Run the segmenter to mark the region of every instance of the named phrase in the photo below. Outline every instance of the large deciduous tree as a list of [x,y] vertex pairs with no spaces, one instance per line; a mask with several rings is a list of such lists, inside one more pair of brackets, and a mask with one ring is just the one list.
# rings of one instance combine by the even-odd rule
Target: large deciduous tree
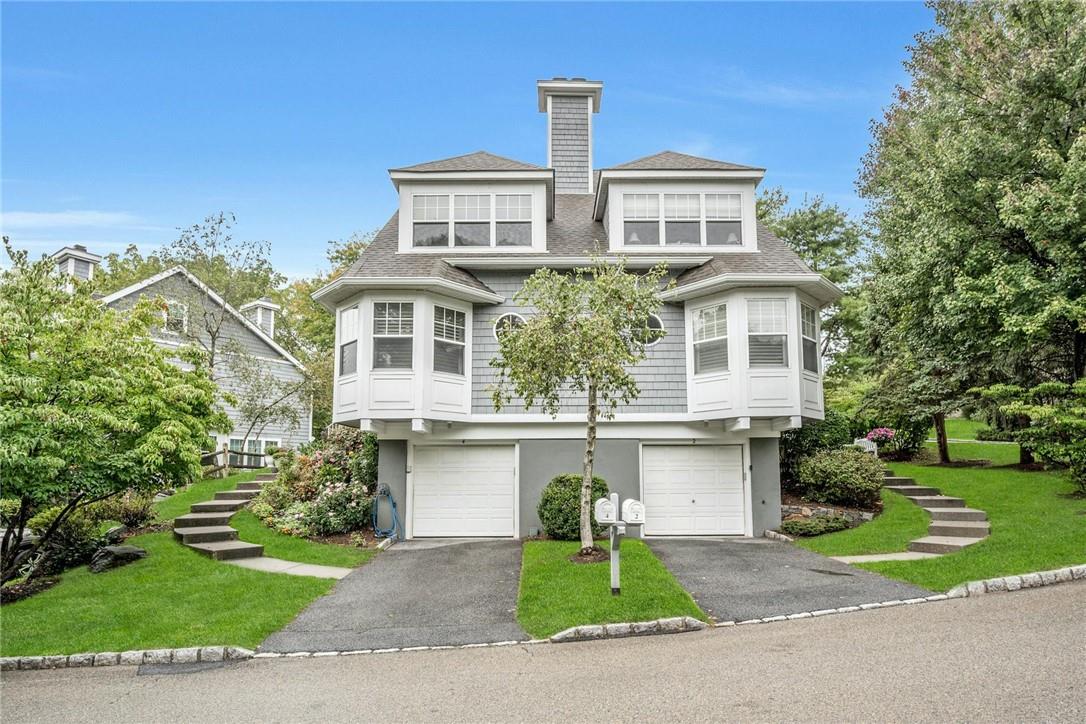
[[[215,390],[202,355],[192,354],[188,371],[171,364],[165,352],[150,339],[149,331],[161,318],[159,309],[148,299],[127,312],[112,310],[93,297],[89,285],[77,283],[72,294],[66,292],[51,260],[29,261],[25,252],[14,251],[5,237],[4,243],[12,265],[0,275],[0,479],[3,497],[19,501],[4,538],[0,577],[5,582],[16,576],[20,562],[42,547],[69,516],[87,505],[128,489],[149,489],[187,482],[200,476],[200,450],[209,430],[223,421],[215,406]],[[16,546],[34,509],[58,505],[62,511],[29,551]]]
[[545,412],[556,417],[563,402],[575,397],[586,405],[586,440],[580,501],[580,530],[581,554],[590,554],[594,546],[591,527],[592,483],[598,419],[612,419],[619,404],[627,404],[639,396],[639,388],[630,370],[646,356],[645,347],[660,332],[649,327],[649,317],[659,309],[661,286],[668,273],[663,264],[643,274],[627,273],[624,261],[609,261],[597,256],[590,268],[577,269],[566,275],[544,267],[533,274],[515,296],[516,303],[532,309],[523,325],[509,327],[499,335],[499,354],[489,362],[499,373],[492,394],[493,405],[499,410],[517,398],[527,409],[537,405]]
[[[877,232],[869,323],[876,352],[883,364],[907,358],[914,381],[936,379],[946,400],[960,396],[971,386],[1009,382],[1028,387],[1050,380],[1069,383],[1086,377],[1086,7],[1078,2],[964,2],[941,0],[932,3],[939,29],[918,36],[906,66],[912,78],[874,128],[874,139],[860,179],[860,190],[870,201],[870,219]],[[909,388],[932,391],[933,385],[901,385],[899,374],[886,379],[907,394]]]

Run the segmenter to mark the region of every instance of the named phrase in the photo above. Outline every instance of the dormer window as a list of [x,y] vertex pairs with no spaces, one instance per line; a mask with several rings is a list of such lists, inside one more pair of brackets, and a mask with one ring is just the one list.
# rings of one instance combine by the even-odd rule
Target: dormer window
[[626,247],[648,247],[657,246],[680,247],[743,246],[742,215],[742,193],[624,193],[622,197],[623,239]]
[[454,196],[454,242],[456,246],[490,246],[490,220],[491,216],[490,211],[491,199],[490,195],[458,195]]
[[531,234],[532,230],[532,196],[528,194],[496,194],[495,199],[496,221],[496,246],[531,246],[532,242]]
[[418,247],[440,247],[449,245],[449,195],[415,195],[413,202],[413,246]]
[[416,248],[449,247],[465,248],[496,247],[532,247],[533,194],[485,194],[417,194],[412,197],[413,213],[412,246]]

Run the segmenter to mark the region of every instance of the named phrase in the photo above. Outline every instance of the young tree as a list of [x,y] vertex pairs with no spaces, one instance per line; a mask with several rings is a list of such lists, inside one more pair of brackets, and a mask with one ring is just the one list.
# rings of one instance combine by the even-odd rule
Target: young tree
[[565,275],[544,267],[534,273],[515,296],[517,303],[534,310],[522,326],[509,328],[499,336],[499,354],[489,362],[498,372],[498,380],[492,392],[492,401],[498,411],[518,397],[526,409],[538,405],[545,412],[556,417],[563,401],[575,394],[585,401],[587,426],[580,503],[580,527],[581,555],[590,554],[594,546],[591,527],[591,493],[598,418],[612,419],[619,404],[627,404],[638,397],[639,389],[630,369],[646,357],[645,346],[660,333],[649,328],[649,315],[659,310],[661,286],[667,275],[666,265],[659,265],[643,275],[626,272],[624,260],[610,262],[596,255],[591,268],[582,268]]
[[[4,497],[18,500],[18,510],[4,536],[0,578],[4,583],[17,575],[20,562],[40,549],[74,511],[127,489],[149,489],[183,483],[200,475],[200,449],[209,429],[223,421],[215,406],[215,390],[201,355],[191,355],[189,372],[176,367],[149,337],[150,327],[161,317],[149,300],[122,314],[93,299],[89,285],[77,284],[73,294],[66,293],[51,261],[28,262],[26,252],[14,251],[6,237],[3,242],[13,265],[0,274],[0,473]],[[61,512],[28,552],[15,545],[36,508],[61,505]]]

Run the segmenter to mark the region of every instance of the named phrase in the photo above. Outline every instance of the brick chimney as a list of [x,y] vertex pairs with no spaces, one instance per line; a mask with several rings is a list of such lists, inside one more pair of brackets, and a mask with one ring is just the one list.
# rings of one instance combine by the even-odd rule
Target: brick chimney
[[603,85],[601,81],[590,81],[583,78],[565,78],[557,77],[550,80],[537,81],[539,111],[548,113],[548,167],[553,168],[555,173],[555,194],[588,194],[594,191],[592,173],[592,115],[599,112]]
[[275,339],[275,323],[277,313],[281,311],[281,307],[273,302],[269,297],[262,297],[239,307],[239,311],[271,338]]

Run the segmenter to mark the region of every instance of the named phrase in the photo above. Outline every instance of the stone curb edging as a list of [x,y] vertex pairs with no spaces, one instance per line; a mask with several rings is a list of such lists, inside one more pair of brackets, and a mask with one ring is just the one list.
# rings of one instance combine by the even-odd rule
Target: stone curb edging
[[533,639],[529,640],[514,640],[495,642],[454,645],[441,645],[394,648],[334,651],[294,652],[287,653],[275,652],[264,652],[256,653],[250,658],[257,659],[300,658],[315,658],[362,655],[425,651],[438,651],[512,646],[517,645],[529,645],[550,643],[550,639]]
[[768,529],[763,532],[763,536],[768,539],[789,543],[794,542],[794,538],[774,530]]
[[948,600],[952,597],[948,594],[936,594],[931,596],[899,600],[861,604],[836,608],[751,619],[739,621],[725,621],[712,624],[717,628],[764,623],[772,623],[781,621],[802,619],[867,610]]
[[96,667],[151,664],[217,662],[249,659],[255,654],[251,650],[234,646],[207,646],[169,649],[138,650],[121,652],[84,653],[64,655],[9,657],[0,658],[0,671]]
[[555,634],[549,638],[549,642],[556,643],[648,635],[671,634],[706,629],[708,624],[692,617],[683,616],[658,619],[644,622],[616,623],[597,625],[585,625],[569,628]]
[[1029,573],[968,582],[951,589],[947,595],[952,598],[961,598],[999,592],[1010,592],[1024,589],[1048,586],[1078,580],[1086,579],[1086,563],[1053,570]]

